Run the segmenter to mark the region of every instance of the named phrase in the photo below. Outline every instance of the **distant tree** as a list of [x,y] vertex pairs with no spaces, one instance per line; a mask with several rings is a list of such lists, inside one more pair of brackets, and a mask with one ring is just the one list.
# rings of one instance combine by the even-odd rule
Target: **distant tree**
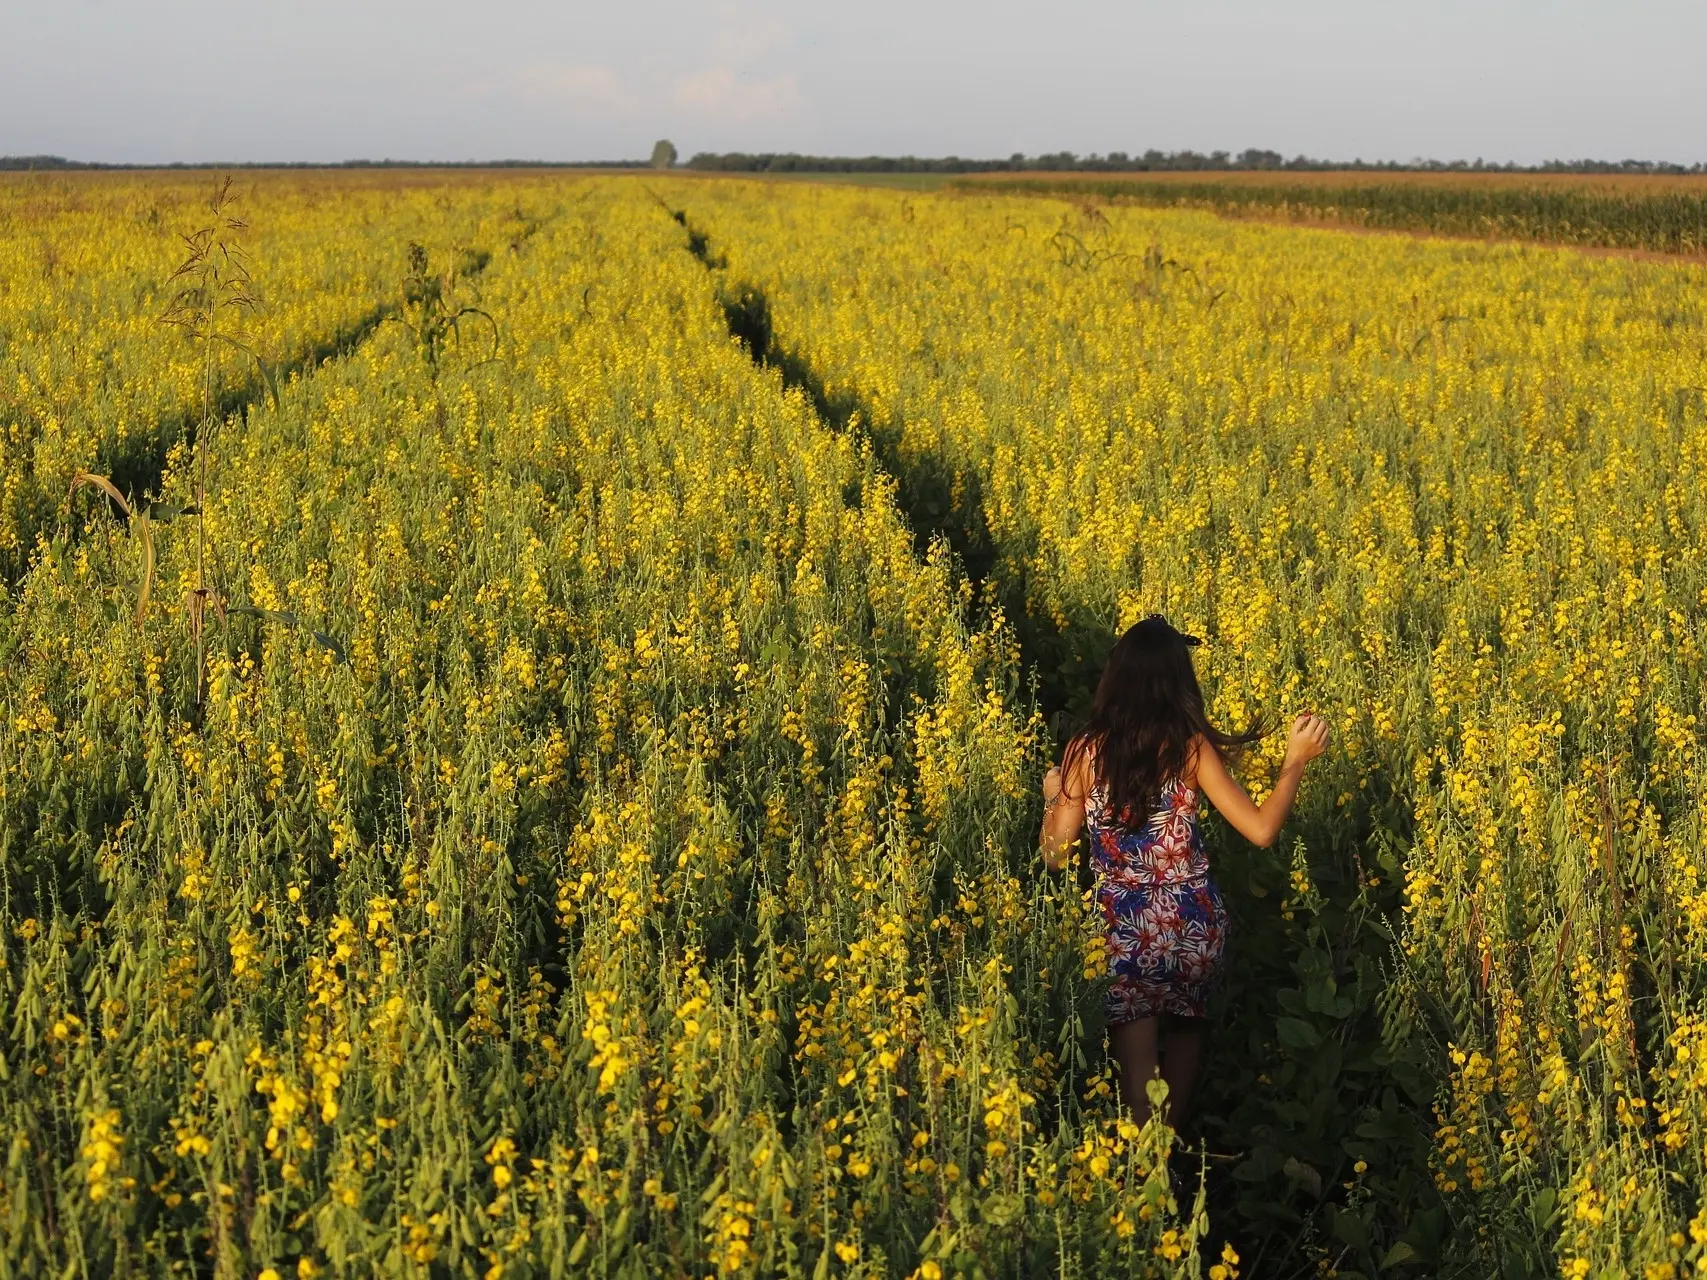
[[31,156],[0,156],[0,170],[76,169],[92,167],[86,164],[53,155],[33,155]]
[[661,139],[655,143],[650,160],[651,167],[659,169],[668,169],[676,163],[677,157],[677,150],[671,141]]

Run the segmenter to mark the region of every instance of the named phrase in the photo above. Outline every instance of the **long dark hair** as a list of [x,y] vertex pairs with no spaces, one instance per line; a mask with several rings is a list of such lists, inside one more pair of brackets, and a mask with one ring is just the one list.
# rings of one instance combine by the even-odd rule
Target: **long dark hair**
[[1200,737],[1226,755],[1264,736],[1260,723],[1240,734],[1228,734],[1211,725],[1189,650],[1202,642],[1177,630],[1160,615],[1152,614],[1127,629],[1110,652],[1096,690],[1088,723],[1068,742],[1061,770],[1064,779],[1087,750],[1094,756],[1095,781],[1106,788],[1108,812],[1128,824],[1142,824],[1159,804],[1165,785],[1185,772],[1193,741]]

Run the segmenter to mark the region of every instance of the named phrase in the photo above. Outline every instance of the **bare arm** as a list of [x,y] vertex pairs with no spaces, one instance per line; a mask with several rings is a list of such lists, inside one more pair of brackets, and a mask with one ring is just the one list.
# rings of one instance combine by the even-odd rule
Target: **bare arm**
[[1286,754],[1270,795],[1258,807],[1228,770],[1215,746],[1200,739],[1195,747],[1196,785],[1230,824],[1255,845],[1271,847],[1291,810],[1307,764],[1324,752],[1330,734],[1325,719],[1309,713],[1297,717],[1289,732]]
[[1068,775],[1064,780],[1059,768],[1052,768],[1045,777],[1043,787],[1046,805],[1040,844],[1045,863],[1052,870],[1060,870],[1067,866],[1084,825],[1086,800],[1090,785],[1088,753],[1079,752],[1074,760]]

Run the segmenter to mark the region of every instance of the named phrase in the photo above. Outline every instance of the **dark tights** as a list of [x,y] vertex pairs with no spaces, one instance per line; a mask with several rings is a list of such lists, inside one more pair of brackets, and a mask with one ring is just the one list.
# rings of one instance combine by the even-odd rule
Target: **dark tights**
[[1159,1071],[1168,1088],[1163,1119],[1177,1130],[1187,1119],[1204,1048],[1206,1024],[1204,1018],[1145,1017],[1110,1028],[1111,1047],[1120,1069],[1120,1096],[1140,1126],[1149,1119],[1152,1108],[1145,1088]]

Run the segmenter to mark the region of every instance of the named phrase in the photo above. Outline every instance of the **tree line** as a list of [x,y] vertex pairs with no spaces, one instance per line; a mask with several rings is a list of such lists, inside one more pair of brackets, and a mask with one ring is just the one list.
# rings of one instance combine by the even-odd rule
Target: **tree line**
[[[1271,170],[1323,171],[1327,170],[1707,174],[1707,164],[1641,160],[1551,160],[1534,165],[1416,158],[1408,161],[1336,161],[1299,155],[1288,158],[1273,150],[1248,148],[1236,154],[1221,150],[1202,153],[1193,150],[1095,153],[1082,155],[1069,151],[985,159],[957,157],[821,156],[793,153],[699,152],[687,160],[685,168],[706,171],[774,173],[869,173],[1110,172]],[[676,165],[676,148],[661,140],[650,159],[571,161],[521,159],[434,161],[352,159],[334,162],[176,162],[164,164],[131,164],[82,161],[54,155],[0,156],[0,171],[39,170],[437,168],[667,168]]]
[[1686,174],[1707,172],[1707,164],[1641,160],[1551,160],[1536,165],[1500,164],[1482,160],[1336,161],[1299,155],[1289,158],[1273,150],[1248,148],[1236,154],[1221,150],[1202,153],[1193,150],[1095,153],[1083,156],[1067,151],[1028,156],[1018,152],[1004,159],[977,159],[958,157],[817,156],[792,153],[697,153],[686,163],[689,169],[732,172],[909,173],[1058,172],[1072,171],[1097,172],[1276,170],[1320,171],[1333,170],[1627,173]]

